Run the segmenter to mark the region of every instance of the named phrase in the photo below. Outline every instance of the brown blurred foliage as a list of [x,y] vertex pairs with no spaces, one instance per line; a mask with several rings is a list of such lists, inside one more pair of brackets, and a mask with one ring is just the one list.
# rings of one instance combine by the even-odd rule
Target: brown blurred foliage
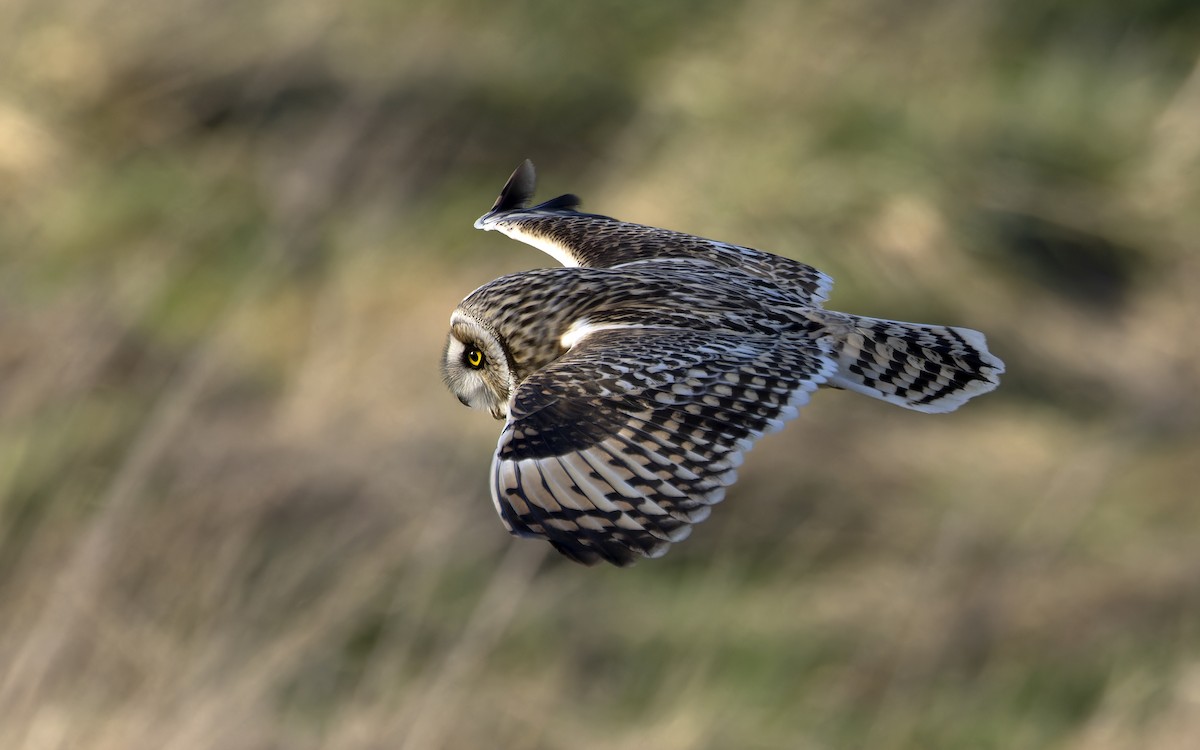
[[[1200,734],[1200,400],[1195,321],[1200,319],[1200,13],[1190,2],[739,2],[291,2],[7,0],[0,12],[0,464],[0,748],[961,748],[966,747],[1191,748]],[[548,263],[535,251],[470,228],[523,157],[539,164],[544,196],[577,191],[593,211],[770,249],[830,271],[838,310],[980,328],[1009,367],[1002,389],[950,416],[930,417],[823,391],[789,429],[756,448],[724,505],[669,557],[627,570],[581,568],[504,533],[487,497],[486,472],[499,425],[444,393],[437,366],[448,313],[468,291],[502,273]]]

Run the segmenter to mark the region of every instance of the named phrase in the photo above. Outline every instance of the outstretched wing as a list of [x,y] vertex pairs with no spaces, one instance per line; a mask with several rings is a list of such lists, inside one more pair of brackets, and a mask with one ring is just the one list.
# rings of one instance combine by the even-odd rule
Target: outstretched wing
[[497,231],[542,250],[564,266],[609,267],[656,259],[685,259],[718,267],[733,268],[770,280],[801,295],[801,300],[808,304],[818,304],[827,298],[833,281],[825,274],[803,263],[751,248],[712,240],[680,232],[615,220],[609,217],[578,212],[579,199],[570,193],[529,208],[536,181],[532,163],[527,159],[514,172],[490,211],[475,221],[475,228]]
[[760,337],[664,328],[621,327],[592,331],[560,359],[526,379],[518,388],[492,466],[492,497],[506,526],[513,534],[543,538],[568,557],[588,565],[603,559],[618,566],[665,554],[671,543],[687,538],[693,524],[704,520],[734,480],[743,453],[762,435],[781,426],[835,370],[825,343],[802,337]]

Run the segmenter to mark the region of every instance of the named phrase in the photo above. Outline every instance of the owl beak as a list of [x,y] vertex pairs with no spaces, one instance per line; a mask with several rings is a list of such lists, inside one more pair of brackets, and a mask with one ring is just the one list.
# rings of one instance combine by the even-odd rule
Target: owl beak
[[457,399],[465,406],[470,407],[470,404],[466,397],[456,394]]

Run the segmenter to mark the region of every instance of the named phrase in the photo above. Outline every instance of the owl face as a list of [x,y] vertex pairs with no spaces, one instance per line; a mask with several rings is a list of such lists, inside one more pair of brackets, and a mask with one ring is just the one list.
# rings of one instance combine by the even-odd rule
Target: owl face
[[507,418],[510,398],[516,385],[506,347],[496,332],[473,316],[457,309],[451,317],[451,326],[444,352],[443,367],[443,378],[449,388],[464,405],[490,412],[497,419]]

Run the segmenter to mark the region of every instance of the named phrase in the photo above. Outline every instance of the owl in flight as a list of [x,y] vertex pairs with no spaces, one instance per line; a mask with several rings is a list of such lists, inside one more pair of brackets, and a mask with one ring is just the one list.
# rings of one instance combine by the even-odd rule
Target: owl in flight
[[529,208],[535,185],[535,170],[528,159],[513,173],[491,210],[476,221],[475,228],[500,232],[542,250],[563,266],[504,275],[469,294],[452,314],[443,363],[444,381],[461,402],[506,421],[491,466],[491,495],[504,524],[515,535],[545,539],[568,558],[590,565],[602,560],[623,567],[643,557],[659,557],[706,518],[734,481],[744,453],[764,434],[781,428],[819,387],[843,388],[924,413],[948,412],[997,386],[1005,365],[988,352],[984,336],[975,330],[870,318],[822,309],[833,280],[809,265],[754,249],[577,211],[579,198],[567,194]]

